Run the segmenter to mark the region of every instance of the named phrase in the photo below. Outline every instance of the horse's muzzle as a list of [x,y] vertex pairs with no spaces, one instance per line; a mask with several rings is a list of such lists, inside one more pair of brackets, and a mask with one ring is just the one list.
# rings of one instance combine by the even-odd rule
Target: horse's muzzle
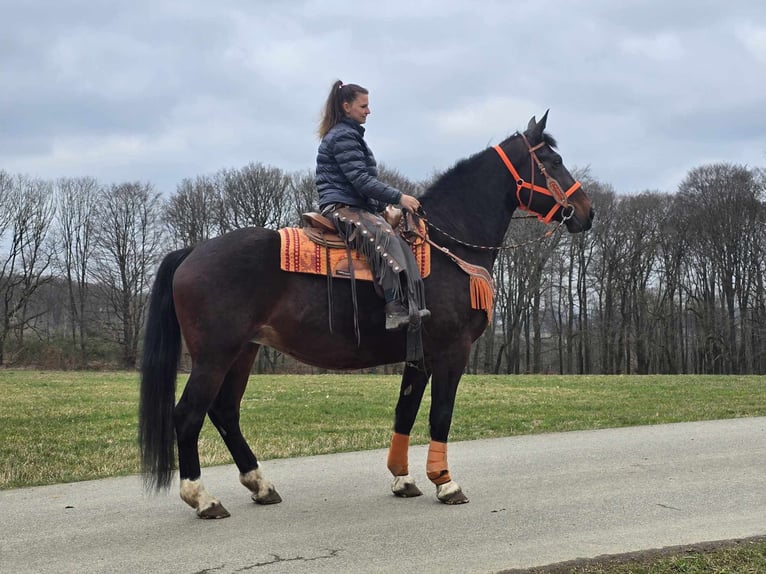
[[567,230],[571,233],[578,233],[587,231],[591,229],[593,220],[595,216],[595,210],[591,207],[588,211],[587,216],[583,217],[576,210],[572,217],[568,218],[566,221]]

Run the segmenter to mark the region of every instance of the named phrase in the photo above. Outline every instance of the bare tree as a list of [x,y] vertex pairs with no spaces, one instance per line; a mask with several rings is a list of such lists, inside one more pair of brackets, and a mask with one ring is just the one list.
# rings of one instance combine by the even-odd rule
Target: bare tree
[[752,330],[750,341],[752,348],[753,373],[766,374],[766,169],[755,169],[754,176],[757,185],[760,207],[757,214],[752,247],[753,255],[750,263],[749,274],[752,278],[750,285],[752,295],[749,313]]
[[291,178],[278,168],[252,163],[239,170],[224,170],[219,173],[221,193],[221,205],[220,222],[221,232],[248,226],[266,227],[275,229],[286,225],[291,216],[289,206],[289,193]]
[[622,267],[622,277],[624,281],[623,295],[627,300],[624,306],[625,314],[622,318],[625,333],[623,354],[625,362],[625,372],[629,373],[634,370],[640,374],[648,374],[650,366],[651,355],[656,343],[653,332],[656,285],[656,275],[658,263],[658,236],[662,219],[662,206],[666,201],[666,196],[653,192],[646,192],[626,198],[620,203],[621,219],[626,231],[624,237],[629,254]]
[[[539,365],[541,349],[540,291],[544,289],[544,284],[547,279],[544,274],[547,263],[553,253],[559,237],[555,235],[551,240],[535,241],[545,234],[544,226],[536,221],[514,222],[507,231],[505,241],[506,245],[519,245],[518,248],[501,251],[495,263],[495,276],[497,292],[497,310],[503,341],[498,353],[495,366],[495,373],[499,372],[504,358],[507,373],[519,373],[522,369],[529,370],[535,362]],[[532,327],[536,333],[531,334]]]
[[685,301],[683,285],[684,273],[684,266],[689,254],[688,228],[691,223],[688,217],[679,214],[684,213],[678,204],[677,196],[666,196],[662,204],[657,236],[657,250],[658,264],[656,285],[655,323],[658,331],[655,342],[657,349],[655,372],[668,373],[688,373],[688,365],[686,352]]
[[82,178],[64,178],[57,181],[55,185],[58,203],[57,217],[60,248],[58,255],[58,264],[65,278],[68,295],[72,342],[80,351],[80,360],[84,364],[87,352],[86,315],[89,287],[88,279],[94,246],[94,222],[100,188],[99,184],[94,178],[84,177]]
[[291,175],[290,192],[291,200],[294,210],[288,224],[293,225],[298,225],[302,214],[308,212],[318,210],[318,196],[315,183],[315,177],[312,171],[308,170],[302,172],[298,172]]
[[12,177],[4,171],[0,170],[0,245],[8,245],[8,253],[4,253],[0,262],[0,292],[2,308],[2,323],[0,327],[0,365],[5,364],[5,343],[11,328],[11,310],[10,305],[15,287],[14,280],[15,254],[16,247],[14,246],[15,232],[13,228],[14,219],[15,189]]
[[743,166],[720,163],[702,166],[691,170],[679,187],[680,205],[695,222],[690,231],[697,263],[697,273],[707,271],[706,275],[700,278],[705,305],[697,310],[705,316],[700,318],[700,324],[705,326],[704,342],[706,346],[715,345],[706,352],[712,362],[704,370],[737,373],[750,370],[745,357],[753,353],[746,350],[749,338],[749,325],[742,319],[748,316],[750,299],[748,286],[757,280],[750,272],[759,270],[757,238],[763,234],[763,206],[761,198],[763,192],[753,171]]
[[137,182],[114,185],[101,191],[97,213],[98,223],[93,268],[94,274],[109,306],[110,313],[107,320],[122,350],[122,365],[127,368],[134,368],[137,359],[139,335],[143,322],[145,307],[145,298],[151,273],[159,256],[164,249],[164,237],[162,221],[163,205],[159,194],[154,191],[151,185]]
[[19,346],[23,347],[25,328],[35,318],[29,312],[30,302],[37,290],[50,279],[48,271],[53,255],[48,239],[55,210],[51,184],[47,181],[19,176],[13,178],[0,171],[0,234],[0,244],[8,247],[0,262],[0,300],[2,319],[0,326],[0,364],[5,364],[5,346],[10,335],[14,332]]
[[[583,374],[592,372],[592,339],[590,305],[590,287],[589,280],[597,242],[597,235],[592,232],[574,235],[567,235],[566,240],[562,242],[562,248],[569,246],[566,258],[568,262],[566,294],[560,298],[568,301],[568,314],[566,326],[566,352],[567,372],[573,372],[573,362],[578,366],[576,372]],[[612,192],[611,186],[604,184],[591,176],[589,168],[573,168],[573,175],[587,191],[592,200],[594,206],[598,209],[600,197],[609,196]]]
[[165,218],[174,239],[183,246],[190,246],[214,236],[220,232],[221,197],[215,177],[201,176],[194,179],[184,179],[178,187],[175,193],[170,197],[166,207]]

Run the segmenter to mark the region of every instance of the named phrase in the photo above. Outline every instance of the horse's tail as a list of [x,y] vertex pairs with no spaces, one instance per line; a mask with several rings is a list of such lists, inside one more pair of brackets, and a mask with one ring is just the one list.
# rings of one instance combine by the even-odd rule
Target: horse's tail
[[173,416],[175,403],[176,375],[181,351],[181,334],[173,300],[172,286],[174,273],[193,248],[185,248],[169,253],[159,267],[151,293],[145,331],[141,372],[139,415],[139,442],[141,453],[141,468],[144,478],[144,485],[149,490],[169,489],[175,464],[174,447],[175,443],[174,422]]

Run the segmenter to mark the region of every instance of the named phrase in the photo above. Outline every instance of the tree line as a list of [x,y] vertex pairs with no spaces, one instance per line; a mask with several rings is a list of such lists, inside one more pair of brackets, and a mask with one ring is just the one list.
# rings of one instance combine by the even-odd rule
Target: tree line
[[[675,192],[648,191],[623,196],[585,170],[575,170],[598,212],[592,230],[583,234],[556,233],[544,238],[545,228],[535,220],[520,219],[512,223],[494,269],[497,290],[492,324],[475,344],[468,368],[472,373],[766,373],[766,176],[761,169],[719,162],[690,170]],[[317,208],[312,172],[288,173],[276,167],[255,163],[182,181],[170,196],[163,196],[150,183],[133,182],[105,185],[90,177],[42,180],[0,171],[0,365],[30,365],[55,368],[134,368],[141,354],[141,335],[149,290],[159,260],[171,249],[194,244],[236,228],[252,225],[273,228],[299,224],[301,213]],[[259,371],[299,371],[309,369],[271,349],[264,349],[256,366]],[[411,181],[383,165],[380,178],[416,196],[430,183]]]

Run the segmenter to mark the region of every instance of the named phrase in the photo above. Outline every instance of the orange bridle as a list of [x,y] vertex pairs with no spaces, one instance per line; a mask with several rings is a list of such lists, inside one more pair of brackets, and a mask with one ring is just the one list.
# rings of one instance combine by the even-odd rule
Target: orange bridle
[[[544,141],[532,147],[523,132],[521,135],[530,153],[531,175],[531,182],[525,181],[519,174],[506,154],[499,145],[492,146],[500,157],[515,180],[517,188],[516,192],[519,208],[535,214],[539,220],[547,224],[551,221],[557,210],[562,208],[562,220],[566,221],[574,215],[574,208],[567,199],[581,186],[576,180],[565,193],[557,180],[549,175],[545,167],[534,152],[544,146]],[[556,203],[546,215],[531,210],[531,206],[535,192],[553,197]],[[535,164],[546,179],[547,188],[534,184]],[[526,205],[520,195],[523,188],[529,189],[529,197]]]

